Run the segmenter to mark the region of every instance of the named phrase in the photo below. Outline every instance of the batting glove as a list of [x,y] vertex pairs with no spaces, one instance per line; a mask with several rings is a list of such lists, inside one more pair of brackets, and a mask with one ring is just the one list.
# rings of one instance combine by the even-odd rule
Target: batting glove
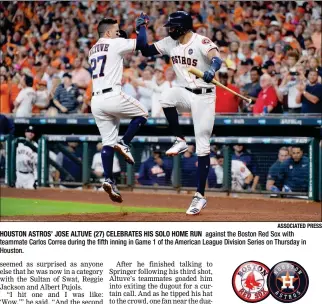
[[203,79],[206,83],[210,83],[214,77],[215,75],[210,71],[206,71],[205,73],[204,71]]
[[140,26],[145,25],[143,26],[147,26],[147,23],[148,25],[150,19],[149,18],[146,14],[142,13],[141,13],[139,17],[136,20],[136,31],[138,34],[140,27]]

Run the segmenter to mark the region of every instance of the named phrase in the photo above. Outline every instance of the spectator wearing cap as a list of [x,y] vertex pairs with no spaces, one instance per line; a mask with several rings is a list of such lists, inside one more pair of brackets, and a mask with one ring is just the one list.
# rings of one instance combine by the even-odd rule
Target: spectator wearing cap
[[276,112],[276,109],[278,105],[278,98],[275,90],[273,86],[272,77],[268,74],[263,74],[260,78],[260,85],[262,89],[259,94],[255,104],[253,108],[253,113],[255,114],[259,114],[264,113],[265,108],[267,113],[272,113]]
[[66,72],[63,76],[63,83],[59,85],[58,86],[55,92],[53,103],[58,109],[60,114],[61,113],[77,113],[79,106],[79,104],[82,100],[82,96],[81,96],[77,86],[74,84],[72,84],[72,78],[71,74],[67,73]]
[[[224,89],[219,86],[216,89],[216,93],[215,112],[220,114],[225,113],[237,113],[239,109],[239,106],[241,101],[239,97]],[[226,86],[230,89],[238,93],[240,93],[240,92],[239,88],[231,84],[228,84],[228,77],[227,68],[221,68],[219,71],[219,79],[220,83]]]
[[245,85],[242,89],[243,94],[244,94],[249,98],[250,98],[255,102],[261,90],[260,81],[261,72],[260,68],[254,67],[250,70],[251,83]]
[[265,62],[263,66],[263,72],[264,72],[270,75],[271,76],[273,76],[275,72],[275,65],[273,61],[271,60],[269,60]]
[[152,148],[153,155],[143,162],[140,167],[139,172],[138,182],[142,185],[149,185],[151,186],[156,185],[163,186],[167,186],[171,185],[172,161],[172,159],[167,158],[163,157],[161,148],[158,144]]
[[33,79],[32,77],[27,75],[23,75],[20,80],[20,85],[22,88],[14,102],[15,107],[13,111],[15,113],[16,117],[28,117],[32,115],[32,107],[36,100],[36,96],[35,92],[33,88]]
[[272,61],[274,64],[275,56],[275,51],[274,47],[268,47],[267,50],[266,55],[267,53],[267,58],[268,60],[266,61]]
[[251,83],[250,74],[250,70],[253,64],[253,60],[251,59],[248,59],[241,61],[241,65],[239,71],[240,74],[239,75],[237,83],[239,87],[241,87],[249,83]]
[[181,178],[182,186],[187,187],[196,187],[197,177],[197,166],[198,158],[195,154],[195,146],[193,145],[188,145],[188,150],[182,155],[181,162]]
[[306,85],[303,83],[299,83],[297,86],[298,93],[296,99],[297,103],[302,105],[301,110],[302,113],[313,113],[322,114],[322,84],[317,82],[319,77],[317,69],[313,69],[309,71],[308,78],[308,82]]
[[237,68],[235,62],[232,61],[228,59],[226,61],[227,68],[228,80],[228,84],[231,84],[236,86],[236,74]]
[[82,62],[80,57],[77,57],[74,62],[74,68],[72,72],[71,71],[72,79],[72,83],[76,85],[78,87],[85,90],[89,84],[91,80],[91,76],[89,72],[82,66]]

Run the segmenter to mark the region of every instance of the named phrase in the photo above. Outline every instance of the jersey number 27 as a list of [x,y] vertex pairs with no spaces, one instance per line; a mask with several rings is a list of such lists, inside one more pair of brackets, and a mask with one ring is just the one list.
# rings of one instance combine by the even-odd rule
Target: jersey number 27
[[[106,55],[104,55],[96,58],[92,58],[91,60],[92,78],[95,79],[99,77],[103,77],[104,75],[104,70],[106,62]],[[100,61],[101,63],[99,74],[95,73],[96,68],[97,70],[97,65]]]

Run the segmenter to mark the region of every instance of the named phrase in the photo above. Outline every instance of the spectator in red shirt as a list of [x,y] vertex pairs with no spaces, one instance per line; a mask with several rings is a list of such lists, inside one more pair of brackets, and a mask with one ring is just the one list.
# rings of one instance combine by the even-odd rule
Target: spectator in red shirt
[[[218,86],[216,88],[216,95],[215,112],[218,113],[237,113],[240,102],[240,98],[225,89],[222,88]],[[238,93],[240,92],[239,88],[231,84],[228,84],[228,74],[226,69],[222,68],[219,72],[219,80],[222,84],[235,91]]]
[[269,74],[265,74],[261,76],[260,81],[260,85],[262,89],[259,94],[256,102],[253,108],[253,113],[255,114],[259,114],[264,112],[264,108],[266,107],[268,113],[274,112],[274,109],[277,107],[278,103],[278,98],[274,87],[273,86],[272,78]]

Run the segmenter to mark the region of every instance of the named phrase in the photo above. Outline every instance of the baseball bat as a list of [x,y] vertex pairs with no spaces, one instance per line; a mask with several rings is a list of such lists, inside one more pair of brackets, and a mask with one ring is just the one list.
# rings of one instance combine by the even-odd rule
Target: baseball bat
[[[233,90],[232,90],[215,79],[214,78],[211,82],[217,86],[219,86],[237,96],[245,100],[249,103],[252,103],[252,99],[249,98],[242,95],[238,93]],[[189,73],[191,73],[200,78],[202,78],[204,73],[201,71],[193,67],[190,67],[188,70]]]

